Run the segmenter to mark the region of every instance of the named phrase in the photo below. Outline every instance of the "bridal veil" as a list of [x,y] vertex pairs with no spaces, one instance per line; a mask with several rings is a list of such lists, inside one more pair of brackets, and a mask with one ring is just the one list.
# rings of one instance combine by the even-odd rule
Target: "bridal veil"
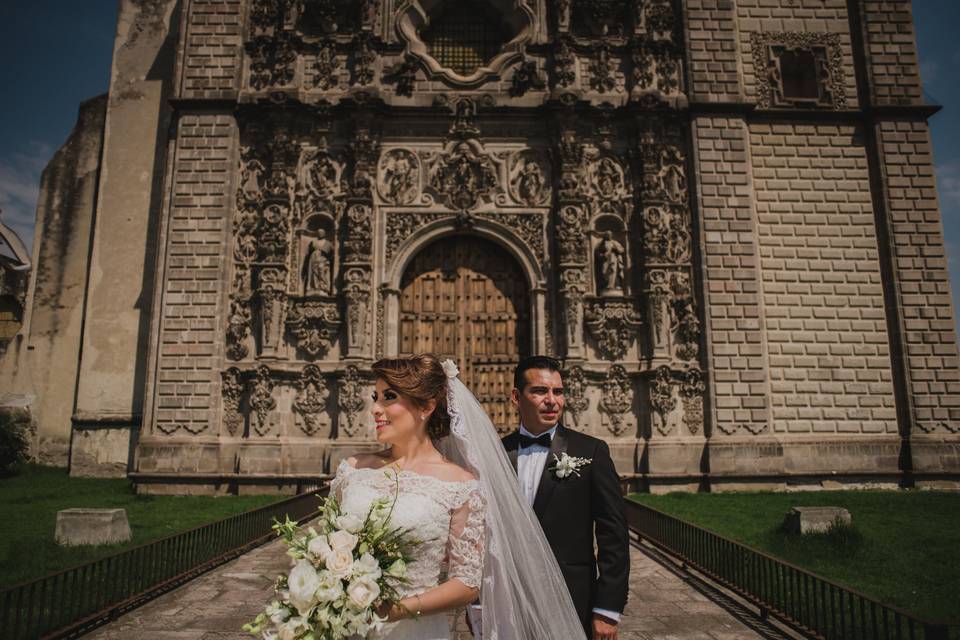
[[442,363],[448,378],[447,394],[451,433],[440,446],[444,454],[476,475],[486,504],[486,548],[481,589],[482,621],[482,640],[514,640],[571,639],[583,637],[583,629],[556,560],[534,513],[522,493],[514,470],[489,417],[475,397],[457,377],[459,372],[451,360]]

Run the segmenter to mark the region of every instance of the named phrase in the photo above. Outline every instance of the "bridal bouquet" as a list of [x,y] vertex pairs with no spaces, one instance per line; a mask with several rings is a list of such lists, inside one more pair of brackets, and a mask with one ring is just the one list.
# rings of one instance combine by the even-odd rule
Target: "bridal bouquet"
[[380,629],[386,620],[376,614],[379,606],[399,602],[400,598],[395,586],[404,582],[407,563],[413,561],[413,552],[421,542],[409,537],[409,530],[388,526],[396,499],[387,497],[375,500],[365,518],[343,513],[335,499],[327,497],[321,510],[321,516],[315,525],[304,529],[289,519],[272,527],[284,540],[293,564],[288,574],[279,576],[275,585],[276,599],[252,622],[244,625],[243,630],[255,634],[261,634],[265,640],[336,640],[358,636],[363,638]]

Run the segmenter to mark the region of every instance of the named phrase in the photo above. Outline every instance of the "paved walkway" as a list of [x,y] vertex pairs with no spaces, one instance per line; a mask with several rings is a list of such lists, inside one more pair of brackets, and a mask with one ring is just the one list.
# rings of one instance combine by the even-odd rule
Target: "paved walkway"
[[[240,631],[241,624],[254,618],[271,596],[274,576],[289,566],[280,540],[259,548],[208,573],[122,616],[115,621],[92,632],[87,638],[99,640],[252,640],[251,636]],[[722,593],[680,571],[670,562],[658,562],[651,550],[634,548],[631,552],[631,583],[628,609],[622,621],[620,639],[625,640],[751,640],[759,639],[782,640],[787,637],[757,619]],[[460,623],[454,635],[457,640],[469,640],[470,635],[460,628]]]

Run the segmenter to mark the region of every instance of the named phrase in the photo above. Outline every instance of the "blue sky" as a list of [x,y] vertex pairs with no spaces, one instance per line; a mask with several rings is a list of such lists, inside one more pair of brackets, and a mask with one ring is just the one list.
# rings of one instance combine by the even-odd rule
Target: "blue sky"
[[[78,103],[108,90],[118,0],[0,0],[0,85],[5,88],[0,125],[0,207],[3,221],[17,231],[29,249],[32,245],[34,219],[40,173],[55,150],[64,142],[75,122]],[[944,109],[931,120],[940,199],[956,307],[960,297],[960,109],[960,41],[960,11],[955,0],[913,0],[923,78],[928,100],[943,105]]]

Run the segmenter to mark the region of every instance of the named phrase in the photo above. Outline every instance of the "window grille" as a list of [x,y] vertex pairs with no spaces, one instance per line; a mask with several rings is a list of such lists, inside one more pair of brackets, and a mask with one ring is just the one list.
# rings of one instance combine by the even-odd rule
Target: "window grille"
[[484,65],[500,51],[506,39],[503,31],[495,15],[485,8],[469,2],[451,2],[444,11],[433,19],[431,24],[422,37],[428,48],[429,54],[441,65],[462,76],[469,76],[479,67]]

